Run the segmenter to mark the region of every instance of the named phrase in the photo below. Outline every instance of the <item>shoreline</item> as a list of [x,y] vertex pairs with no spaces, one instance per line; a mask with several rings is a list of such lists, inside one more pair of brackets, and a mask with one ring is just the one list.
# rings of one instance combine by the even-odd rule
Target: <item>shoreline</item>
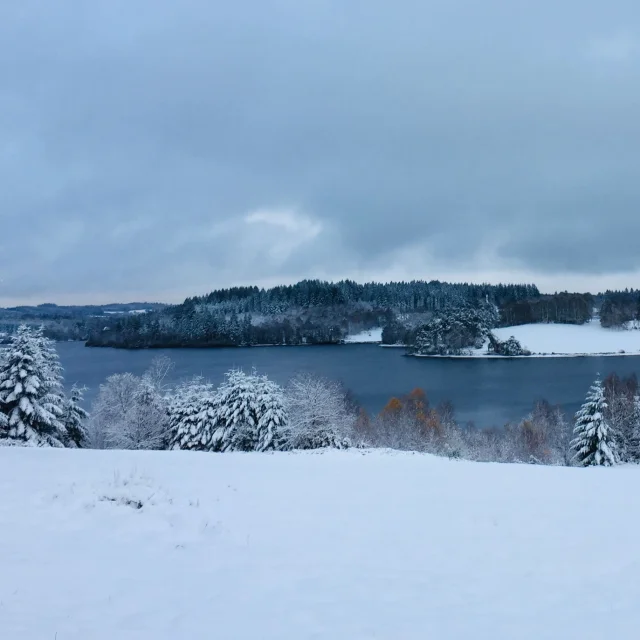
[[551,358],[577,358],[600,357],[636,357],[640,356],[640,352],[615,353],[615,352],[589,352],[585,353],[533,353],[528,355],[505,356],[489,354],[442,355],[412,354],[406,354],[410,357],[423,358],[456,359],[478,360],[491,359],[528,359]]

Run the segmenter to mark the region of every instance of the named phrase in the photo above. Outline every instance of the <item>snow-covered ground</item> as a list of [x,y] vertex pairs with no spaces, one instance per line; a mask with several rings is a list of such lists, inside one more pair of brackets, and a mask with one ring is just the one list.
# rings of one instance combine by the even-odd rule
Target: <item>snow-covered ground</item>
[[[547,324],[533,324],[500,328],[493,331],[499,339],[504,340],[513,335],[522,345],[536,355],[560,355],[603,355],[640,354],[640,330],[633,329],[629,330],[603,328],[597,320],[583,325]],[[486,352],[486,348],[480,352]]]
[[366,330],[356,334],[350,335],[345,338],[344,342],[353,344],[358,343],[377,343],[381,342],[382,338],[382,328],[371,328],[373,329]]
[[181,637],[193,640],[416,639],[636,639],[640,628],[640,503],[633,488],[640,482],[640,467],[575,469],[520,465],[483,464],[380,451],[283,454],[213,454],[186,452],[129,452],[28,449],[0,447],[0,638],[27,640],[174,640]]

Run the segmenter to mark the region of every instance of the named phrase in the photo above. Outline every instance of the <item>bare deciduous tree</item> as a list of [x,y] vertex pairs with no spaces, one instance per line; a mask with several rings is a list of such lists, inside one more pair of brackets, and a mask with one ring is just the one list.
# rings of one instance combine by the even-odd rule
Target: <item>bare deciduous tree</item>
[[348,410],[347,396],[338,383],[308,374],[302,374],[292,379],[286,391],[286,404],[289,420],[287,432],[287,447],[294,449],[310,449],[326,447],[347,447],[352,434],[356,418],[355,414]]

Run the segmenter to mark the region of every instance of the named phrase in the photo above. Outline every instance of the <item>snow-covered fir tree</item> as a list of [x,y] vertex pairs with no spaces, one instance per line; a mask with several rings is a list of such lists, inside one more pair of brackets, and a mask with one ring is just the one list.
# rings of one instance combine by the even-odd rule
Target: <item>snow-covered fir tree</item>
[[218,389],[216,396],[216,419],[217,425],[212,434],[211,447],[212,451],[230,451],[234,450],[249,451],[254,450],[256,445],[257,410],[257,376],[245,374],[243,371],[235,369],[225,374],[226,379]]
[[48,392],[54,394],[62,398],[63,394],[63,371],[54,342],[43,335],[43,327],[31,330],[37,343],[40,352],[40,356],[42,363],[43,378],[45,386]]
[[574,452],[573,458],[579,466],[591,466],[596,465],[609,466],[617,464],[619,460],[618,450],[614,431],[607,423],[605,416],[607,405],[604,395],[604,390],[601,380],[597,378],[586,397],[586,401],[576,415],[576,422],[574,430],[574,438],[571,443],[571,447]]
[[260,377],[254,372],[247,374],[240,370],[232,370],[226,374],[226,380],[219,388],[216,395],[217,417],[217,426],[212,433],[211,446],[212,451],[245,451],[273,449],[280,446],[281,438],[280,432],[286,417],[281,389],[264,377]]
[[255,442],[257,451],[280,450],[283,446],[283,432],[286,426],[287,418],[283,391],[281,387],[264,376],[259,376],[257,383],[257,395],[256,404],[258,417]]
[[68,446],[81,448],[87,445],[88,438],[87,423],[89,416],[88,412],[81,406],[86,387],[74,384],[64,402],[64,411],[62,417],[62,421],[66,429],[66,439],[65,444]]
[[66,429],[61,420],[62,410],[58,379],[49,354],[43,352],[41,335],[22,324],[12,338],[8,350],[4,356],[0,370],[0,412],[5,416],[2,436],[36,445],[63,446],[63,442],[66,437]]
[[217,407],[215,400],[215,390],[212,385],[204,383],[200,377],[179,385],[169,403],[169,421],[170,435],[169,448],[173,449],[196,450],[209,450],[212,432],[216,425]]

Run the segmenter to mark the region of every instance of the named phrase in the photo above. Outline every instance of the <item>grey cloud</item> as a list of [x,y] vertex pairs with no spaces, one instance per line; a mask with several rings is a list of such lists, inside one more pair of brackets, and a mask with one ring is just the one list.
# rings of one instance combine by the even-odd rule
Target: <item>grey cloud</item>
[[[375,276],[383,271],[409,277],[437,277],[483,269],[509,280],[515,273],[557,278],[558,288],[573,275],[640,271],[640,257],[631,238],[638,237],[640,212],[640,10],[635,2],[619,0],[597,8],[580,2],[447,2],[295,2],[288,0],[224,4],[193,0],[178,4],[167,1],[25,2],[0,6],[0,176],[0,300],[131,297],[174,298],[219,286],[310,277]],[[322,232],[296,246],[282,229],[246,224],[245,217],[255,210],[292,211],[321,225]]]

